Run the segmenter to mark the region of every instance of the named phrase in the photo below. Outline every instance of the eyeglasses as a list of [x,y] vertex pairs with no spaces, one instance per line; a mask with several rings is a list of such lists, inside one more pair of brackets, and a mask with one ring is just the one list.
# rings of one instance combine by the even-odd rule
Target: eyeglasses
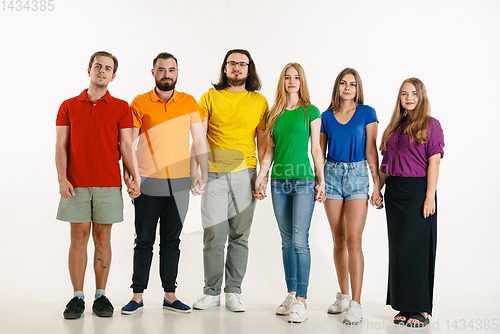
[[249,63],[243,62],[227,61],[226,64],[229,65],[233,67],[237,65],[241,66],[239,67],[244,67],[249,66]]

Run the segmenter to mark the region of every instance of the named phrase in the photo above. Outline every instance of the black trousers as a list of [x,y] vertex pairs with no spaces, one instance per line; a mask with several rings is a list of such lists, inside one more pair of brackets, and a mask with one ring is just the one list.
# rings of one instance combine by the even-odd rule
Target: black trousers
[[160,239],[159,249],[160,276],[164,292],[175,292],[180,254],[180,235],[187,212],[189,201],[190,178],[181,178],[183,179],[161,180],[169,189],[169,196],[153,196],[143,193],[141,187],[141,195],[134,199],[135,215],[135,226],[136,234],[133,265],[132,288],[134,293],[142,293],[148,284],[158,221],[160,227],[159,231]]
[[389,245],[389,273],[388,278],[387,305],[391,305],[393,309],[405,312],[426,312],[432,315],[435,264],[437,241],[437,195],[436,199],[436,213],[424,219],[423,214],[423,206],[426,195],[427,181],[426,177],[397,177],[389,176],[386,182],[385,202],[386,210]]

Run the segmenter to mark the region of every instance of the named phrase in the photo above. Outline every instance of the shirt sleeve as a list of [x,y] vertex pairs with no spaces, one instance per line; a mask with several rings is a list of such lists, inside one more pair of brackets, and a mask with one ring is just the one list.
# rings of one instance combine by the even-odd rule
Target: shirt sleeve
[[133,127],[140,128],[142,127],[142,115],[140,111],[139,106],[136,100],[137,99],[134,99],[131,104],[130,106],[133,124]]
[[191,124],[202,122],[204,120],[202,112],[200,106],[196,101],[194,98],[192,98],[190,104],[190,109],[192,110],[190,114],[190,115],[191,121],[190,119]]
[[67,101],[64,101],[61,105],[58,112],[56,120],[56,126],[70,126],[69,113],[69,109]]
[[267,100],[263,96],[264,102],[264,106],[263,111],[260,118],[259,123],[257,127],[259,129],[266,129],[267,115],[269,111],[269,108]]
[[366,124],[364,125],[372,124],[370,123],[377,122],[377,123],[379,122],[377,117],[375,109],[369,106],[367,106],[366,120]]
[[427,158],[429,158],[434,155],[439,153],[441,154],[441,158],[444,157],[444,151],[443,149],[445,144],[444,141],[444,134],[439,121],[432,117],[429,123],[428,140],[426,144],[425,150]]
[[199,105],[201,110],[201,113],[204,118],[209,118],[211,113],[209,109],[209,92],[206,92],[206,93],[202,95],[199,101]]
[[320,132],[323,133],[327,133],[325,124],[327,116],[327,111],[326,111],[321,114],[321,127]]
[[132,119],[130,108],[127,102],[123,102],[123,108],[121,113],[120,114],[120,118],[118,122],[118,129],[131,128],[132,128],[133,124]]
[[315,120],[316,119],[321,117],[320,113],[319,112],[318,108],[313,105],[310,105],[306,107],[307,109],[307,113],[309,121],[309,123]]

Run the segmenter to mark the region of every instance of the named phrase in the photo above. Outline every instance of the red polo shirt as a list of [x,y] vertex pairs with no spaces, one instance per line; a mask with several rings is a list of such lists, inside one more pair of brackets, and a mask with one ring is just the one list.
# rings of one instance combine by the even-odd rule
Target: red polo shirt
[[94,102],[89,99],[86,88],[80,95],[63,102],[59,109],[55,126],[70,126],[68,149],[67,180],[75,187],[121,187],[122,183],[119,162],[121,156],[118,143],[120,129],[132,127],[132,119],[128,102],[112,97],[107,91],[104,97]]

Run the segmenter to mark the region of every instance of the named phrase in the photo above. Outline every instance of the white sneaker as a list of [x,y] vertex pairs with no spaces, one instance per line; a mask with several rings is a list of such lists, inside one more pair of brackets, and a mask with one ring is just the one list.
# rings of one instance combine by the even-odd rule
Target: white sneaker
[[336,301],[331,305],[329,307],[327,312],[330,314],[338,314],[347,311],[349,308],[349,303],[351,299],[350,295],[345,295],[340,292],[338,292],[336,296]]
[[295,323],[301,323],[307,320],[308,318],[307,314],[307,310],[302,302],[295,300],[292,305],[292,307],[288,318],[288,322]]
[[220,297],[219,295],[215,296],[204,294],[193,304],[193,309],[203,310],[207,309],[211,307],[218,306],[220,305]]
[[363,319],[362,312],[362,308],[360,304],[353,300],[351,300],[349,309],[348,310],[345,315],[343,322],[346,324],[356,325],[357,324]]
[[280,306],[279,305],[276,311],[276,314],[281,315],[289,315],[292,308],[293,302],[296,300],[294,295],[290,294],[287,295],[287,296]]
[[230,311],[235,312],[244,312],[245,308],[241,300],[241,295],[237,293],[226,293],[225,298],[226,303],[225,304],[227,308],[229,308]]

